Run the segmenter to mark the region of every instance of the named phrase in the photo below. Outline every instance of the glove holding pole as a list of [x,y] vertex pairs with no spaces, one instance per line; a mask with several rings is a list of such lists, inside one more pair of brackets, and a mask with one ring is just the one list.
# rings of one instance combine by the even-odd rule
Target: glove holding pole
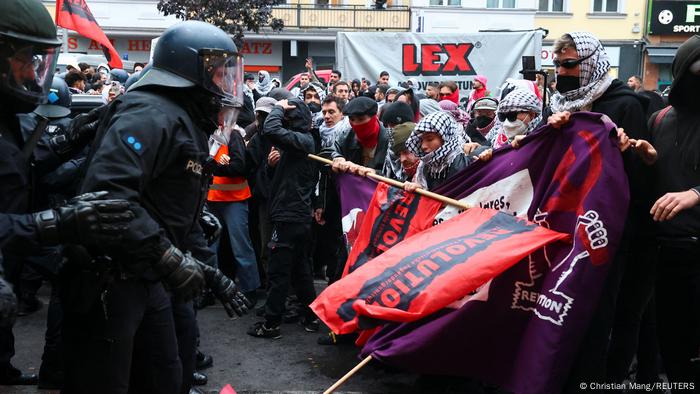
[[234,314],[240,316],[246,313],[252,305],[242,293],[238,289],[233,281],[227,277],[218,269],[198,261],[203,272],[207,285],[223,305],[229,317],[234,317]]

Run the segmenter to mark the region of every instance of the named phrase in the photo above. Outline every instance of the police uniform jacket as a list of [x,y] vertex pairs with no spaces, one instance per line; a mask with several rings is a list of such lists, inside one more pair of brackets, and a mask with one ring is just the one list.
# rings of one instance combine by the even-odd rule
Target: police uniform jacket
[[204,240],[198,221],[207,192],[210,178],[203,169],[208,156],[208,136],[192,118],[192,114],[197,113],[192,100],[185,91],[166,91],[165,95],[154,91],[133,90],[115,100],[102,118],[81,189],[81,193],[103,190],[108,191],[111,198],[121,198],[130,201],[135,218],[124,235],[123,243],[118,250],[111,250],[107,253],[127,272],[138,275],[144,274],[172,243],[182,251],[191,251],[194,257],[205,260],[211,257]]

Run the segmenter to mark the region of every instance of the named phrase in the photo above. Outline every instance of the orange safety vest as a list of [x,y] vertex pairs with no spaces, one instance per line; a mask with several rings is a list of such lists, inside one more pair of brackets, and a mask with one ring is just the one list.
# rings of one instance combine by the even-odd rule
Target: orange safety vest
[[[210,187],[207,197],[208,201],[227,201],[231,202],[248,200],[251,196],[251,192],[246,178],[241,176],[234,177],[214,176],[213,179],[213,183]],[[222,145],[217,152],[214,158],[218,163],[220,157],[224,154],[228,155],[229,151],[227,145]]]

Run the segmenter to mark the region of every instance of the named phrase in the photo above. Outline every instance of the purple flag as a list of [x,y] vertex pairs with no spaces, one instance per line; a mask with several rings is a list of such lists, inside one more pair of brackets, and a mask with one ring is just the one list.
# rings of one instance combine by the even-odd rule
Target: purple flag
[[365,177],[349,174],[336,174],[336,185],[341,204],[341,213],[343,233],[348,252],[350,252],[351,248],[359,233],[364,218],[377,185],[377,182]]
[[[517,393],[549,393],[561,391],[594,311],[621,237],[628,207],[629,193],[621,156],[615,141],[614,125],[604,114],[576,113],[562,130],[545,127],[528,136],[517,151],[509,146],[496,151],[490,162],[477,162],[452,178],[436,192],[476,206],[496,209],[529,219],[551,229],[573,235],[573,244],[548,245],[487,283],[454,306],[459,309],[446,309],[417,322],[387,325],[370,339],[362,350],[362,358],[368,355],[387,363],[425,373],[473,377]],[[458,212],[448,208],[437,216],[438,221],[449,219]]]

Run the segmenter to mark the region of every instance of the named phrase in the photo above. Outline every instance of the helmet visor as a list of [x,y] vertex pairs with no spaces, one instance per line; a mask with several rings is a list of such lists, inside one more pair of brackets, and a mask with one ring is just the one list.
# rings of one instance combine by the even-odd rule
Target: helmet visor
[[220,98],[225,102],[235,106],[242,102],[243,64],[243,58],[236,53],[206,49],[199,52],[202,66],[202,82],[204,88]]
[[3,85],[12,93],[24,101],[36,104],[43,104],[47,102],[47,97],[50,89],[57,60],[58,48],[53,47],[49,48],[32,45],[27,45],[14,50],[6,59],[8,67],[7,74],[3,75]]

